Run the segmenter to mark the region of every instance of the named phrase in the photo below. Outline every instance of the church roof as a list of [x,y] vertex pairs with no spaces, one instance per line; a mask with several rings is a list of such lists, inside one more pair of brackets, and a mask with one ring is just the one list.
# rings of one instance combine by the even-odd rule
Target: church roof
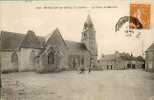
[[24,34],[16,33],[12,32],[2,31],[1,34],[1,44],[0,49],[3,50],[13,50],[17,49],[18,46],[19,48],[20,43],[21,43],[25,36]]
[[[34,32],[32,31],[28,31],[27,34],[16,33],[14,32],[1,31],[1,35],[0,37],[1,41],[0,50],[15,50],[22,47],[23,48],[39,48],[44,47],[44,46],[48,41],[45,40],[45,37],[40,36],[36,36]],[[64,40],[63,39],[58,29],[55,29],[52,35],[57,34],[59,37],[60,35],[60,37],[68,49],[78,52],[79,51],[88,51],[86,47],[83,43],[79,42]]]
[[83,43],[79,42],[71,41],[65,40],[65,42],[68,48],[75,51],[87,51],[87,49],[85,45]]
[[41,44],[37,37],[33,31],[28,31],[27,34],[23,40],[20,46],[20,47],[27,48],[41,48]]
[[41,36],[37,36],[37,37],[40,42],[42,47],[44,47],[45,43],[45,37]]
[[88,24],[93,24],[91,19],[90,15],[88,15],[85,23]]
[[[27,35],[19,33],[12,32],[2,31],[1,32],[1,37],[0,35],[1,41],[0,50],[14,50],[20,47],[20,46],[24,44],[22,44],[24,40],[25,41],[27,41],[27,39],[25,40],[26,36],[27,38],[32,35],[27,36]],[[40,41],[41,44],[43,41],[43,37],[37,36],[39,41]],[[37,39],[35,38],[34,37],[34,36],[33,35],[31,39],[34,39],[32,38]],[[31,47],[34,48],[36,47]]]
[[[45,37],[45,44],[48,44],[49,42],[54,42],[52,40],[59,40],[57,42],[62,41],[64,45],[66,46],[66,44],[58,28],[56,28],[53,32],[48,35],[47,37]],[[55,42],[55,41],[54,41]]]
[[149,51],[154,50],[154,41],[150,46],[146,51]]

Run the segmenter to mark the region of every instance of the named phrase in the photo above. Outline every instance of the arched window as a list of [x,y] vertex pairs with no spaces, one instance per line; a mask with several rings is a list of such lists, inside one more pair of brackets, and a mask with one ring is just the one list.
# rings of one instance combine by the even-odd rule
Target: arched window
[[16,52],[13,52],[11,56],[11,62],[17,64],[18,64],[18,56]]
[[54,64],[54,53],[52,52],[51,51],[48,55],[48,64]]

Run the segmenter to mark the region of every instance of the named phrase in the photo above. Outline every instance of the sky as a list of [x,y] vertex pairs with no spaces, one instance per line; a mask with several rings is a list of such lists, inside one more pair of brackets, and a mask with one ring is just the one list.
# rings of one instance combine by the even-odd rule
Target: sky
[[[72,2],[67,2],[70,0],[66,0],[57,2],[53,0],[54,1],[39,2],[0,2],[0,30],[10,31],[13,32],[25,34],[28,30],[32,30],[34,31],[36,35],[47,36],[47,35],[52,33],[55,28],[59,28],[60,31],[64,40],[80,41],[81,37],[81,33],[83,29],[83,25],[86,19],[88,14],[90,15],[96,31],[96,38],[98,49],[98,53],[99,57],[103,54],[111,54],[115,52],[115,51],[132,53],[135,55],[141,55],[143,51],[145,51],[151,44],[154,40],[154,22],[151,21],[151,25],[149,30],[142,30],[141,33],[142,33],[141,38],[138,39],[134,37],[136,36],[130,37],[126,37],[126,32],[125,34],[124,29],[125,25],[120,31],[116,32],[115,31],[115,26],[119,19],[124,16],[129,16],[129,2],[126,0],[112,0],[108,1],[104,0],[97,2],[94,0],[88,0],[91,2],[87,2],[80,0],[79,0]],[[153,20],[154,16],[153,8],[153,4],[152,7],[151,20]],[[112,8],[107,8],[110,6]]]

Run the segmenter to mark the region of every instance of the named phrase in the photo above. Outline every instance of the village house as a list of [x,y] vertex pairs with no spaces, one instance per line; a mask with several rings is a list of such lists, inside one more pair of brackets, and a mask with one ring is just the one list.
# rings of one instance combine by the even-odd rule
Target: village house
[[103,69],[118,69],[116,70],[123,69],[130,69],[143,68],[144,66],[144,60],[141,56],[135,57],[134,56],[127,53],[121,53],[117,51],[113,54],[103,55],[102,56],[99,60],[98,66],[100,66],[102,70]]
[[146,54],[145,59],[145,70],[147,71],[154,72],[154,41],[150,46],[145,52],[145,56]]
[[86,68],[91,67],[95,68],[97,61],[97,47],[95,34],[96,32],[90,16],[88,14],[88,16],[84,24],[83,30],[82,33],[81,42],[70,41],[68,40],[64,40],[58,28],[57,28],[51,33],[47,36],[46,37],[40,36],[35,35],[34,31],[30,30],[25,34],[10,32],[5,31],[1,31],[0,42],[0,56],[1,60],[0,60],[2,71],[2,72],[19,71],[36,71],[40,72],[44,71],[47,72],[64,70],[76,70],[82,67]]

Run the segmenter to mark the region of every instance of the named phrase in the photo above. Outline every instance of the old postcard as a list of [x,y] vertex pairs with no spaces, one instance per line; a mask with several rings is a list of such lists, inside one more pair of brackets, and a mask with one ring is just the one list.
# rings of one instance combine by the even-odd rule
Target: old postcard
[[154,0],[0,0],[0,77],[0,92],[1,100],[154,100]]

